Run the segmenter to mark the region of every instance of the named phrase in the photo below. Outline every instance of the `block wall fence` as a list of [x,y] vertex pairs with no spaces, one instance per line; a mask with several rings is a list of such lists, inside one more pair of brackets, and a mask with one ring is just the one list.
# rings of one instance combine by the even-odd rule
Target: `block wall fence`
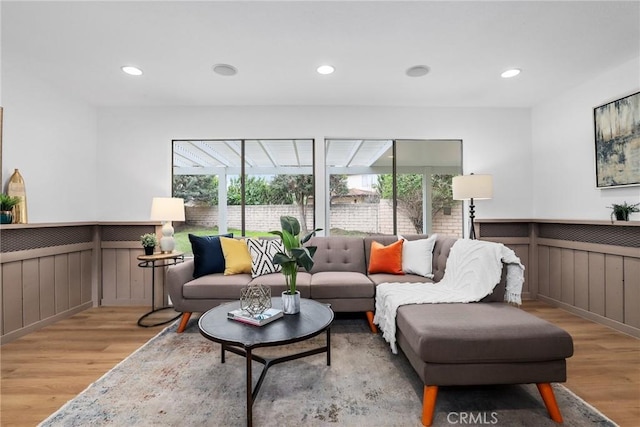
[[[342,204],[332,205],[330,222],[333,228],[370,234],[393,234],[393,209],[391,201],[385,199],[376,204],[364,203]],[[280,230],[279,217],[285,215],[300,217],[299,207],[293,205],[247,205],[245,212],[246,230],[257,231]],[[452,207],[450,216],[441,211],[432,218],[432,229],[430,234],[441,234],[456,237],[462,237],[462,203],[457,203]],[[218,225],[218,207],[199,207],[193,206],[186,208],[186,225],[193,226],[213,227]],[[227,222],[229,228],[241,229],[241,206],[227,206]],[[413,234],[417,233],[408,216],[399,210],[397,221],[398,221],[398,233]],[[313,229],[313,219],[311,215],[307,220],[307,229]]]

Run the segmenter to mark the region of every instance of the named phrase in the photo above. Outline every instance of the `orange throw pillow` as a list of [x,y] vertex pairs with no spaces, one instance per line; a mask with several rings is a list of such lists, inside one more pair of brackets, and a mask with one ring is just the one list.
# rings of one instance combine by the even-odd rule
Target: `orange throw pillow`
[[389,245],[385,246],[378,242],[374,241],[371,246],[370,260],[368,270],[368,274],[379,273],[387,273],[399,275],[403,275],[402,262],[403,239]]

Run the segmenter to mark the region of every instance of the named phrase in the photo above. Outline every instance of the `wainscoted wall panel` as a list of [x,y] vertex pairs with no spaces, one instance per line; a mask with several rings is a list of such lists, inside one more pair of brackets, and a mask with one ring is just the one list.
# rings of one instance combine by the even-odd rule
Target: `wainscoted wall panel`
[[574,304],[575,306],[585,310],[589,310],[589,276],[588,272],[589,264],[588,258],[589,254],[585,251],[574,251]]
[[539,223],[538,228],[538,237],[548,239],[608,245],[630,247],[637,247],[640,240],[640,228],[623,226],[618,223],[615,226],[609,223],[601,224],[587,223],[589,224],[568,223]]
[[40,320],[40,274],[39,263],[37,259],[30,259],[22,262],[22,271],[23,275],[22,279],[23,283],[22,297],[23,307],[23,324],[31,324]]
[[550,293],[549,296],[557,300],[562,300],[562,249],[551,247],[549,251],[549,255],[550,259],[549,263],[550,267],[549,276]]
[[487,240],[494,240],[490,238],[507,237],[511,238],[516,237],[520,237],[529,238],[529,222],[527,221],[520,222],[514,221],[509,221],[507,222],[497,222],[499,223],[485,222],[481,222],[482,233],[482,237]]
[[[103,294],[101,305],[151,305],[151,288],[152,276],[151,269],[139,267],[137,257],[144,253],[138,242],[130,242],[130,247],[126,247],[126,242],[120,242],[116,244],[104,242],[102,252],[102,283]],[[165,299],[163,295],[164,283],[163,269],[156,269],[156,299],[155,304],[159,306]]]
[[54,270],[54,256],[43,256],[45,257],[38,258],[39,270],[40,303],[40,315],[41,319],[44,319],[52,317],[56,314],[55,305],[55,280],[54,275],[50,273]]
[[[91,306],[91,273],[92,265],[91,250],[76,250],[78,246],[74,245],[72,252],[30,258],[27,253],[14,253],[12,257],[18,256],[24,258],[5,262],[5,255],[1,264],[2,274],[2,337],[29,332],[32,326],[50,319],[55,319],[57,315],[65,315]],[[69,246],[63,246],[52,250],[64,251],[69,250]]]
[[66,255],[56,255],[54,261],[54,272],[53,270],[55,287],[55,310],[56,314],[63,312],[69,308],[69,288],[71,284],[69,280],[68,272],[67,257]]
[[[150,268],[142,268],[138,266],[137,256],[145,254],[138,240],[142,234],[158,232],[155,225],[109,225],[103,226],[101,243],[102,293],[101,305],[145,305],[152,306],[151,293],[152,274]],[[156,273],[156,298],[155,305],[160,306],[166,304],[166,291],[164,287],[164,278],[163,269],[157,268]]]
[[550,268],[550,249],[547,247],[538,247],[538,293],[541,295],[550,296],[549,274]]
[[[94,305],[151,305],[151,283],[152,269],[138,267],[137,256],[143,253],[139,241],[140,234],[159,231],[155,224],[85,224],[35,224],[2,226],[2,256],[0,260],[0,329],[4,343]],[[513,249],[526,267],[523,298],[538,298],[640,338],[640,222],[611,224],[607,222],[523,220],[478,220],[477,232],[481,239],[501,242]],[[159,267],[156,271],[156,307],[167,301],[163,270]]]
[[20,329],[23,325],[22,287],[13,285],[22,282],[22,262],[11,262],[13,263],[3,265],[2,273],[3,295],[3,333],[11,332]]
[[605,257],[605,316],[610,319],[620,322],[624,322],[624,305],[623,282],[624,278],[623,273],[623,257],[615,255],[606,254]]
[[31,225],[25,226],[18,226],[14,225],[8,226],[2,228],[2,238],[0,245],[2,253],[22,251],[34,249],[45,248],[91,242],[92,236],[93,225],[63,226],[53,225],[49,226],[45,224],[31,227]]
[[561,300],[566,303],[573,305],[575,298],[574,294],[575,290],[574,275],[574,252],[568,249],[562,249],[561,252],[561,293]]
[[588,256],[589,262],[588,270],[589,282],[589,305],[587,310],[598,315],[605,316],[605,254],[599,253],[589,252]]
[[[115,251],[116,266],[116,299],[127,300],[131,300],[131,274],[133,270],[130,260],[131,260],[131,249],[104,249],[104,251]],[[103,263],[103,269],[107,269],[111,267]]]
[[523,288],[522,290],[524,298],[530,298],[530,294],[529,283],[530,283],[529,276],[529,265],[530,267],[529,258],[529,249],[528,245],[512,244],[506,246],[511,248],[520,259],[522,263],[525,267]]
[[[0,321],[1,343],[5,343],[63,318],[68,317],[93,305],[151,305],[151,270],[138,267],[137,256],[143,254],[139,241],[140,234],[158,231],[155,224],[82,224],[22,224],[2,225],[0,269]],[[163,269],[156,269],[157,307],[163,302]]]
[[624,267],[624,271],[623,275],[625,279],[624,284],[624,323],[637,328],[640,328],[640,259],[629,258],[625,258]]
[[[636,222],[578,221],[524,220],[478,220],[477,232],[480,239],[501,242],[514,249],[523,261],[528,256],[526,263],[530,272],[526,277],[529,283],[525,290],[531,298],[537,298],[640,338],[640,223]],[[528,238],[523,239],[522,234],[525,227],[529,232]],[[520,248],[527,247],[528,252]]]

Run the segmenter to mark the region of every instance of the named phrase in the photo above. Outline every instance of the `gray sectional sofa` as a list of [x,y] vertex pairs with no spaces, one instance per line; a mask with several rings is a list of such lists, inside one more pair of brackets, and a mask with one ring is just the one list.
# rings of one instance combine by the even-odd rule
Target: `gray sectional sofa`
[[[371,243],[377,241],[386,245],[398,239],[394,236],[352,237],[333,236],[329,237],[321,237],[315,236],[307,243],[317,247],[311,272],[302,271],[298,273],[297,286],[302,298],[309,298],[331,304],[332,309],[336,312],[366,312],[372,331],[377,331],[372,322],[375,303],[375,288],[377,284],[390,281],[417,282],[426,282],[437,281],[443,277],[448,251],[456,239],[448,237],[438,237],[434,246],[432,267],[434,274],[433,280],[422,276],[407,274],[401,276],[383,273],[367,274]],[[183,263],[169,267],[166,276],[168,291],[175,309],[183,314],[178,332],[183,332],[193,312],[204,312],[222,303],[239,299],[240,289],[250,284],[262,284],[270,287],[273,296],[278,296],[286,289],[284,276],[280,273],[267,274],[254,278],[249,273],[228,275],[218,272],[193,279],[194,259],[188,259]],[[415,240],[429,237],[424,235],[403,236],[408,240]]]
[[[550,383],[566,381],[566,359],[573,354],[573,344],[571,336],[563,330],[518,308],[503,302],[505,285],[504,268],[503,279],[494,289],[493,293],[478,303],[425,304],[403,305],[398,310],[396,320],[396,336],[398,345],[424,383],[422,424],[428,426],[432,423],[439,386],[536,383],[550,417],[557,422],[563,422]],[[313,237],[309,244],[318,247],[311,272],[299,272],[298,287],[303,298],[310,298],[329,303],[335,312],[365,312],[372,331],[378,332],[373,322],[374,315],[376,286],[385,282],[438,282],[444,276],[447,258],[456,238],[439,236],[435,242],[432,259],[433,279],[411,274],[397,275],[383,273],[367,274],[372,241],[387,245],[397,240],[396,236],[349,237]],[[192,312],[203,312],[221,303],[238,299],[242,287],[255,283],[271,286],[272,295],[278,295],[285,290],[284,276],[279,272],[252,278],[251,274],[224,275],[220,273],[193,279],[193,259],[182,263],[168,268],[167,277],[169,293],[176,310],[183,312],[179,331],[184,330]],[[404,236],[408,240],[425,239],[423,235]]]

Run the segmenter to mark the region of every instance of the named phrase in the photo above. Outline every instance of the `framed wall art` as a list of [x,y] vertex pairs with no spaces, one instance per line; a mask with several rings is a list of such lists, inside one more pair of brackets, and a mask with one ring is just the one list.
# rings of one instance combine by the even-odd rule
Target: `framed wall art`
[[624,186],[640,185],[640,91],[622,98],[594,108],[594,121],[596,165],[596,182],[598,188],[610,188]]

